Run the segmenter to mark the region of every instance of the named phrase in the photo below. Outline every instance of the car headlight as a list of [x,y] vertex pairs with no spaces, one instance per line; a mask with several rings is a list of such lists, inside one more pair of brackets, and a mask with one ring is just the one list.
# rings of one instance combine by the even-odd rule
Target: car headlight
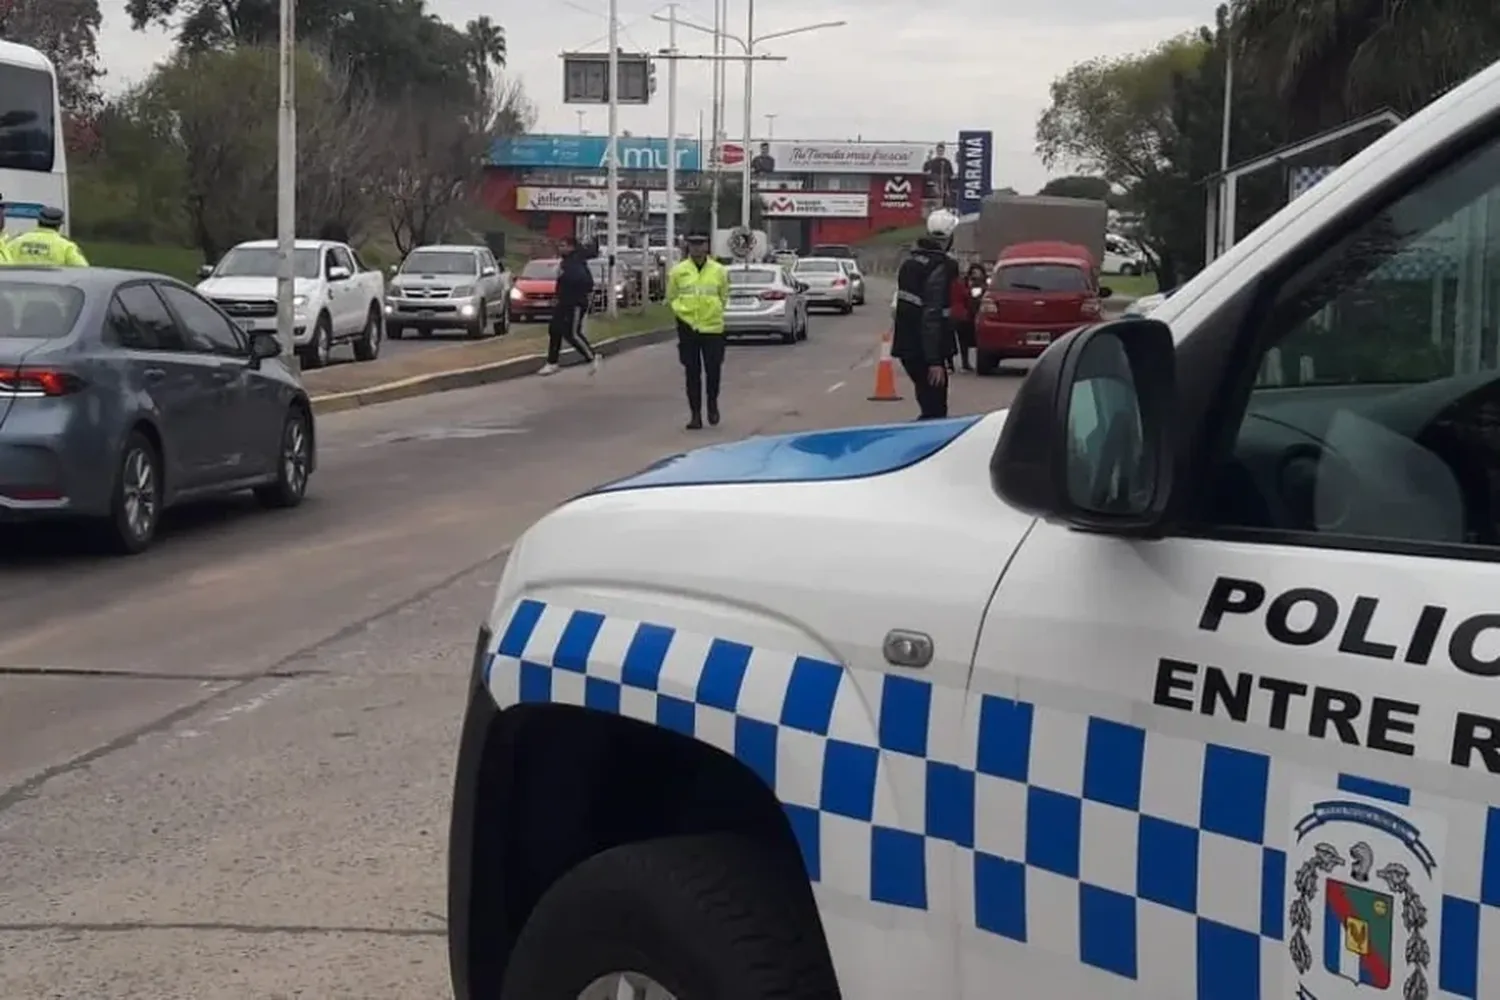
[[523,294],[519,288],[512,288],[508,296],[513,300],[519,301],[523,298]]
[[307,302],[307,296],[303,295],[294,295],[292,302],[294,308],[302,308],[306,306]]
[[471,297],[474,293],[474,286],[462,286],[454,289],[451,296],[457,298]]

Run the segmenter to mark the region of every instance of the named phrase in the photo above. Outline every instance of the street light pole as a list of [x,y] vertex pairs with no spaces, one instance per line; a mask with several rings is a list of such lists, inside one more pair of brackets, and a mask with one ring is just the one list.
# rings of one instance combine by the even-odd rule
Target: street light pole
[[[677,103],[678,61],[673,57],[668,64],[667,132],[668,130],[666,193],[666,241],[669,267],[676,244],[677,160]],[[669,50],[673,56],[677,55],[677,13],[678,3],[669,3]]]
[[290,364],[295,356],[294,331],[295,235],[296,202],[295,24],[295,0],[280,0],[279,89],[277,151],[277,334],[284,359]]
[[[724,129],[723,117],[724,63],[716,60],[712,64],[711,153],[712,165],[710,215],[710,244],[719,230],[720,189],[722,146],[720,139]],[[712,54],[717,57],[724,53],[724,32],[727,0],[715,0]]]
[[767,122],[767,129],[766,140],[774,140],[774,123],[779,114],[769,113],[763,115]]
[[755,0],[747,0],[747,26],[745,36],[744,94],[743,99],[744,128],[740,225],[747,233],[751,227],[751,149],[753,116],[752,111],[754,51],[755,40],[754,31],[754,18]]
[[608,61],[608,99],[607,196],[608,200],[607,231],[608,246],[605,269],[606,285],[605,292],[609,318],[618,318],[618,298],[615,291],[615,250],[618,244],[619,230],[618,208],[619,190],[618,147],[618,91],[619,69],[618,25],[618,0],[609,0]]

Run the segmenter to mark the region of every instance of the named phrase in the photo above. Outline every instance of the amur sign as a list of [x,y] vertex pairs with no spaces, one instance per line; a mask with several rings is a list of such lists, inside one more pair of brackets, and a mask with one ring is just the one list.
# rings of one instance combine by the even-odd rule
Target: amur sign
[[869,213],[869,196],[863,193],[784,192],[765,192],[760,195],[764,214],[769,217],[794,218],[866,218]]

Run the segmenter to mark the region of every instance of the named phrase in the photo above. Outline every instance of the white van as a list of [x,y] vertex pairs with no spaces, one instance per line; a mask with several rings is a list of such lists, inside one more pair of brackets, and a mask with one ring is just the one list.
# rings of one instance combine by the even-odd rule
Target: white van
[[1500,65],[1465,83],[1376,143],[1233,248],[1146,317],[1103,323],[1060,339],[1037,362],[1007,414],[756,439],[680,455],[560,507],[517,542],[478,641],[453,807],[449,934],[457,998],[592,997],[627,983],[639,996],[1011,1000],[1350,1000],[1500,997]]

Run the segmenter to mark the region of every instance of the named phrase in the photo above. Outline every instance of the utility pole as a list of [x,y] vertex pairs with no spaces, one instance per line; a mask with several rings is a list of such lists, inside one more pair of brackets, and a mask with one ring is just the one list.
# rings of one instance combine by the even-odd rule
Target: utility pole
[[618,0],[609,0],[608,9],[609,26],[608,31],[608,99],[607,195],[608,199],[607,232],[608,246],[605,271],[608,315],[613,319],[618,317],[618,298],[615,292],[615,253],[619,237],[618,201],[619,197],[618,136],[619,127],[618,118],[619,47],[618,42]]
[[724,53],[724,33],[727,0],[715,0],[712,54],[716,57],[712,64],[713,79],[711,119],[711,155],[712,159],[711,198],[710,247],[720,227],[719,210],[722,148],[721,139],[724,129],[723,115],[724,89],[724,63],[717,59]]
[[[668,267],[672,262],[672,255],[676,250],[677,154],[677,103],[678,61],[674,58],[668,64],[667,133],[668,131],[666,194],[666,245],[668,249]],[[669,50],[673,56],[677,55],[677,15],[678,3],[669,3]]]
[[774,140],[774,124],[775,120],[779,115],[775,113],[769,113],[763,115],[767,122],[767,130],[766,139],[769,141]]
[[751,149],[753,116],[752,109],[754,52],[755,39],[754,30],[754,18],[755,0],[747,0],[747,25],[744,38],[746,58],[744,66],[744,90],[743,101],[744,129],[740,226],[748,233],[751,228],[751,168],[752,158]]
[[293,365],[295,358],[294,329],[294,304],[296,201],[295,23],[295,0],[280,0],[279,89],[277,150],[277,334],[285,362]]

